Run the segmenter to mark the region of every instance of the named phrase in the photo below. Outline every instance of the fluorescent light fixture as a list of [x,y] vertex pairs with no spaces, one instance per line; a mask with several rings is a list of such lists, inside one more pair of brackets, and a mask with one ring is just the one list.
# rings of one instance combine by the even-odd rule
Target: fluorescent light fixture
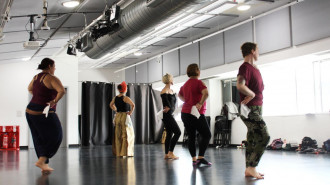
[[187,23],[182,24],[182,26],[187,27],[193,26],[210,18],[214,16],[212,15],[203,15],[201,16],[200,16],[187,22]]
[[236,3],[226,3],[217,8],[207,13],[214,14],[219,14],[225,12],[225,11],[230,9],[237,5]]
[[131,54],[136,52],[140,50],[141,49],[135,48],[133,49],[131,49],[125,53],[130,54]]
[[27,58],[22,58],[23,61],[28,61],[32,58],[30,57],[25,57]]
[[137,56],[141,56],[142,54],[142,52],[135,52],[134,55]]
[[144,45],[150,45],[165,39],[166,38],[160,37],[156,37],[146,42],[142,42],[139,44]]
[[[227,1],[225,2],[222,0],[217,0],[219,1],[215,1],[211,4],[197,11],[197,13],[210,13],[210,10],[213,10],[215,8],[219,8],[226,5],[231,4],[234,6],[238,4],[236,3],[231,1]],[[224,9],[223,11],[225,11]]]
[[66,1],[62,2],[62,4],[64,7],[71,8],[78,6],[80,3],[80,1],[78,0],[68,0],[70,1]]
[[187,28],[185,27],[177,26],[179,27],[175,27],[175,28],[168,31],[161,35],[161,37],[167,37],[175,34]]
[[251,6],[249,5],[241,5],[236,8],[240,11],[245,11],[249,9],[250,9]]
[[159,30],[166,27],[166,26],[171,25],[174,23],[175,23],[179,20],[183,18],[182,17],[186,16],[186,14],[181,14],[179,15],[174,17],[174,18],[167,21],[162,24],[161,24],[156,27],[155,26],[155,30]]

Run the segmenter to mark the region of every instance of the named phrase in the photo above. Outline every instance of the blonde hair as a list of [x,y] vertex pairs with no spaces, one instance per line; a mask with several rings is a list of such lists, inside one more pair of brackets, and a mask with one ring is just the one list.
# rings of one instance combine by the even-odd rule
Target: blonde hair
[[162,78],[162,82],[165,84],[169,84],[171,81],[172,79],[173,81],[173,76],[170,74],[166,73]]

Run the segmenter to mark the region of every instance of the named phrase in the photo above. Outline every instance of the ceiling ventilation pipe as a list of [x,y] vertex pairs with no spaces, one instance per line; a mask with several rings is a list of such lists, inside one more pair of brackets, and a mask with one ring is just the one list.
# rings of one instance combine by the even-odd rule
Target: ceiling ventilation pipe
[[199,4],[207,2],[212,0],[136,0],[120,11],[119,22],[120,28],[114,33],[105,35],[94,42],[91,48],[89,48],[84,51],[87,56],[93,59],[98,59],[110,52],[116,51],[119,47],[132,40],[138,36],[148,32],[152,29],[158,24],[190,8]]
[[13,0],[2,0],[0,6],[0,43],[4,37],[3,30],[6,23],[7,22],[10,20],[9,13],[11,6],[13,2]]

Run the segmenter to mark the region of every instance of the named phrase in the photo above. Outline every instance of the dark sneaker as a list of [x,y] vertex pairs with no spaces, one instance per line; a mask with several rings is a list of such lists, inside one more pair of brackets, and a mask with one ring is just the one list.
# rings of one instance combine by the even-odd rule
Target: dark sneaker
[[212,163],[207,161],[207,160],[204,159],[206,158],[201,158],[203,159],[199,159],[196,161],[197,165],[199,165],[203,164],[209,166],[213,165],[212,164]]

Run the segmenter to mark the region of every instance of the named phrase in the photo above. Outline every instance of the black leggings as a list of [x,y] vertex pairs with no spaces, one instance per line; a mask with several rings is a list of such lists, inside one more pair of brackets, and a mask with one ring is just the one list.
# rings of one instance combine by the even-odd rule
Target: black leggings
[[[163,119],[164,125],[166,129],[166,133],[165,148],[165,154],[168,154],[169,150],[172,153],[178,140],[181,134],[180,128],[179,127],[173,116],[169,113],[164,113],[163,115]],[[174,133],[174,137],[173,135]]]
[[191,157],[195,157],[196,155],[196,148],[195,144],[196,136],[196,131],[198,131],[201,137],[201,139],[199,143],[199,156],[204,156],[206,150],[208,145],[211,138],[211,133],[205,117],[202,113],[199,118],[199,119],[192,115],[187,113],[181,113],[181,117],[188,135],[188,146]]

